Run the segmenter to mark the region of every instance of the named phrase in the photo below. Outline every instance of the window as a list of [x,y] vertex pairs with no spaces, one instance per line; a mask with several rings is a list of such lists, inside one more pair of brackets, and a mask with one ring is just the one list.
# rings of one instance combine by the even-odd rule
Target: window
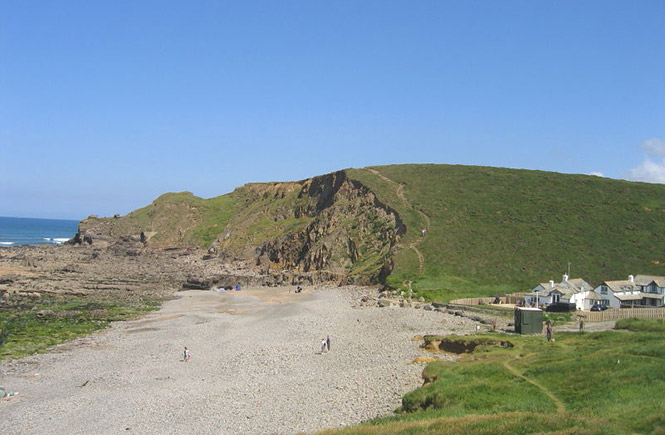
[[608,287],[606,285],[602,285],[601,288],[601,295],[607,295],[608,291]]

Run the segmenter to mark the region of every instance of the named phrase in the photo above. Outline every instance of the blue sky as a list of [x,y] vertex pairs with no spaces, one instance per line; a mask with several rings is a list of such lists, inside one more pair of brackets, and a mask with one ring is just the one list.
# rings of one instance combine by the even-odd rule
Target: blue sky
[[81,219],[89,215],[125,214],[170,191],[188,191],[205,198],[224,194],[247,182],[297,180],[349,167],[403,163],[446,163],[534,169],[665,183],[665,1],[473,1],[302,1],[32,1],[8,0],[0,3],[0,215]]

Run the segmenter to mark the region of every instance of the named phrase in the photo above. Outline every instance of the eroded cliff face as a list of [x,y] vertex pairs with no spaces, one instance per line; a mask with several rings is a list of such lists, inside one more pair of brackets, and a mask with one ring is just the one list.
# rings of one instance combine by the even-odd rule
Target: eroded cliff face
[[[394,211],[377,201],[375,195],[365,187],[348,179],[345,172],[342,171],[287,185],[255,185],[244,187],[261,196],[262,206],[247,208],[236,216],[223,235],[213,245],[213,250],[219,257],[229,261],[238,260],[246,261],[263,274],[291,274],[296,282],[299,277],[310,276],[312,281],[332,280],[361,283],[380,282],[391,270],[391,257],[399,237],[404,231],[403,225]],[[271,225],[284,229],[269,236]],[[244,243],[248,235],[254,238],[254,243]]]
[[188,255],[197,256],[214,270],[216,265],[236,266],[246,276],[254,276],[256,282],[275,284],[315,283],[332,280],[342,283],[379,283],[391,272],[391,258],[405,229],[396,212],[378,201],[375,195],[359,182],[350,180],[343,170],[299,182],[248,184],[237,189],[224,200],[223,206],[212,206],[210,202],[218,199],[203,200],[188,194],[171,194],[161,197],[149,206],[123,217],[107,218],[90,218],[82,221],[74,243],[138,256],[144,250],[165,250],[188,249]]

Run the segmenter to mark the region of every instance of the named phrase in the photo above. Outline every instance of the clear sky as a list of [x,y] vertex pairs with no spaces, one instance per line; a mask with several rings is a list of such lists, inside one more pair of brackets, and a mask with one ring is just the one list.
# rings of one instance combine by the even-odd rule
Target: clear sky
[[92,213],[105,216],[141,208],[166,191],[189,191],[206,198],[224,194],[247,182],[298,180],[344,168],[401,163],[446,163],[535,169],[665,183],[665,0],[556,0],[365,1],[361,0],[168,1],[127,0],[73,1],[7,0],[0,2],[0,215],[81,219]]

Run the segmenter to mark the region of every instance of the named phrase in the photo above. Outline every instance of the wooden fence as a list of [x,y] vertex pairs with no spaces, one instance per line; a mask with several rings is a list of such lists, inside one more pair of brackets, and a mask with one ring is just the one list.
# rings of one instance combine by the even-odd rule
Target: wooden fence
[[518,305],[521,303],[523,303],[524,299],[526,293],[521,292],[519,293],[512,293],[505,296],[505,303],[511,304]]
[[[665,307],[660,307],[656,308],[632,308],[610,309],[603,311],[576,311],[572,313],[573,317],[583,317],[586,322],[592,322],[613,321],[628,318],[665,318]],[[484,305],[493,304],[496,298],[494,297],[483,297],[481,298],[468,298],[452,300],[448,303],[456,305]],[[499,298],[501,303],[518,304],[523,298],[524,293],[514,293]]]
[[[458,305],[475,305],[490,304],[495,301],[495,297],[482,297],[480,298],[467,298],[452,300],[448,303]],[[504,299],[503,297],[498,299]]]
[[604,311],[590,312],[576,312],[572,314],[575,316],[583,316],[586,322],[594,322],[611,321],[628,318],[665,318],[665,308],[624,308],[620,309],[609,309]]
[[[467,298],[452,300],[448,303],[459,305],[474,305],[493,304],[497,298],[493,297],[480,297],[478,298]],[[524,297],[524,293],[512,293],[498,298],[501,304],[518,304]]]

